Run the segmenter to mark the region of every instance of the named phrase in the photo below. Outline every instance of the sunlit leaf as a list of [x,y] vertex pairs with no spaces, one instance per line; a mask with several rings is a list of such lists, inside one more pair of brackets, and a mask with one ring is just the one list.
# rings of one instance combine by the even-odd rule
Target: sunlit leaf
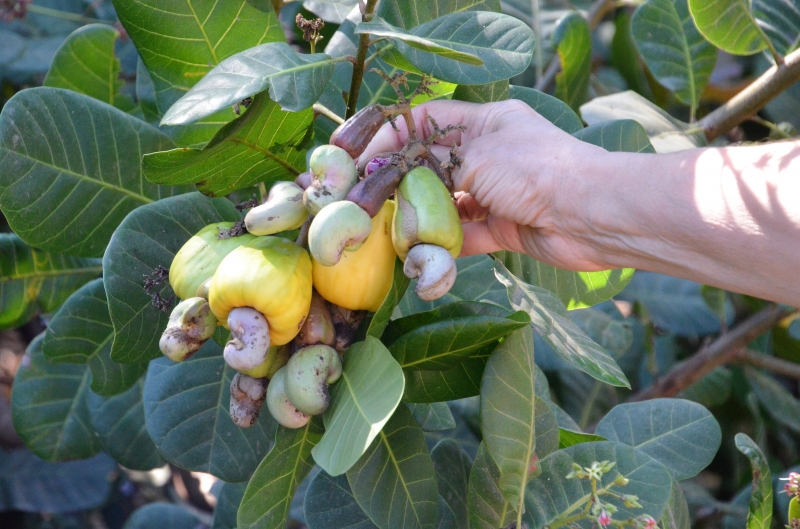
[[729,53],[737,55],[749,55],[767,48],[766,38],[759,28],[751,10],[751,2],[747,0],[688,0],[689,9],[700,33],[714,45]]
[[754,441],[744,433],[737,433],[734,439],[737,449],[750,460],[753,477],[753,483],[748,512],[746,529],[767,529],[771,526],[773,505],[773,494],[771,473],[768,462],[762,451]]
[[589,80],[591,69],[591,36],[589,27],[585,18],[576,12],[572,12],[559,21],[553,35],[553,42],[560,58],[561,66],[561,72],[556,75],[556,88],[555,95],[576,111],[588,99]]

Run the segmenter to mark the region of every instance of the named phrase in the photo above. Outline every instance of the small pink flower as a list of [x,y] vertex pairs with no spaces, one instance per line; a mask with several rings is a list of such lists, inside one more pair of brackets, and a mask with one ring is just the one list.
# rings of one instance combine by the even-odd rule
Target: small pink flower
[[650,516],[646,515],[639,518],[642,524],[641,527],[644,529],[655,529],[657,526],[657,521]]
[[611,517],[606,510],[602,510],[600,514],[597,519],[597,523],[602,527],[605,527],[611,524]]

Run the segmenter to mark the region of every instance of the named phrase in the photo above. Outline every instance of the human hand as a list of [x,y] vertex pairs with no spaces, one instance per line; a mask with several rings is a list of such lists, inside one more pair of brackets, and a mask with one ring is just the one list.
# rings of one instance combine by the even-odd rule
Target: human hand
[[[480,104],[452,101],[432,101],[414,108],[412,112],[418,135],[428,138],[434,130],[426,115],[433,117],[440,127],[461,123],[466,130],[457,130],[437,139],[431,150],[442,160],[448,160],[453,141],[459,146],[459,157],[464,161],[453,173],[456,199],[465,235],[462,256],[505,250],[527,253],[536,259],[561,268],[584,271],[602,270],[610,267],[595,248],[583,201],[585,183],[591,179],[591,167],[599,164],[606,151],[580,141],[554,126],[524,103],[514,99],[496,103]],[[360,159],[365,159],[385,151],[398,151],[408,142],[405,121],[398,119],[398,133],[388,123],[378,132]]]

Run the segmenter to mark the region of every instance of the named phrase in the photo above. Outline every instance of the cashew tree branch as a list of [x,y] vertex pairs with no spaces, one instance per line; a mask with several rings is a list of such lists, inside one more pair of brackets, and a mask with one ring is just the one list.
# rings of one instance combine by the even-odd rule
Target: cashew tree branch
[[[367,33],[359,35],[359,44],[354,65],[349,93],[345,120],[354,115],[357,109],[357,103],[360,89],[365,69],[365,64],[370,42],[370,35]],[[362,14],[362,21],[367,22],[372,19],[377,4],[377,0],[367,0],[366,6]]]

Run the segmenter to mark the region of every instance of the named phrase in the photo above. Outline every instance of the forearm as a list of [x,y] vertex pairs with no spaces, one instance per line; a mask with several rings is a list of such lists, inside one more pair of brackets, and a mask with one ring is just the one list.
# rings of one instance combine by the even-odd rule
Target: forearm
[[595,191],[594,196],[582,195],[589,203],[585,224],[595,248],[610,265],[628,266],[665,273],[793,305],[800,305],[800,141],[754,147],[735,147],[689,151],[664,155],[613,153],[605,154],[590,178],[581,188]]

